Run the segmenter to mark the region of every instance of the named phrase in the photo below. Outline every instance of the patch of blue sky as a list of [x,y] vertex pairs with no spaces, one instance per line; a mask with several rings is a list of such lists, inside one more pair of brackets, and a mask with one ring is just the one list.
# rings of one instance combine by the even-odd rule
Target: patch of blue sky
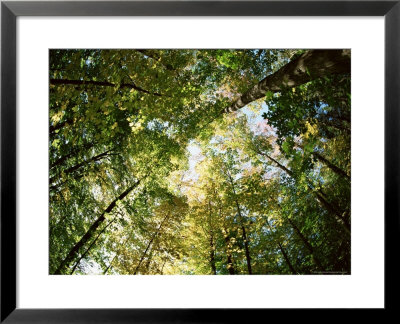
[[188,143],[187,150],[189,155],[188,159],[189,167],[185,174],[184,179],[185,180],[191,180],[195,181],[198,179],[199,175],[196,171],[196,165],[204,159],[204,156],[202,156],[202,151],[198,144],[194,141],[193,140]]
[[[188,143],[187,149],[189,156],[188,155],[189,168],[185,176],[185,180],[192,180],[196,181],[199,176],[196,171],[196,165],[200,162],[205,158],[202,154],[201,149],[196,142],[192,140]],[[248,126],[249,126],[251,131],[255,133],[259,133],[258,126],[266,120],[261,116],[268,111],[268,106],[263,102],[259,110],[255,111],[247,106],[243,107],[238,113],[246,116]],[[211,144],[215,144],[215,148],[217,152],[223,153],[224,151],[220,148],[218,146],[219,143],[223,143],[225,139],[221,136],[213,136],[209,142]],[[240,166],[243,169],[249,169],[252,163],[248,162]],[[235,177],[235,181],[241,178],[243,174],[239,173]]]
[[146,128],[150,130],[154,130],[156,126],[156,122],[153,120],[152,120],[147,123]]
[[258,133],[258,125],[259,125],[264,122],[265,118],[264,120],[263,114],[269,112],[269,108],[268,106],[264,101],[261,105],[261,109],[257,111],[255,111],[247,106],[247,105],[241,109],[240,109],[239,113],[243,114],[247,117],[247,122],[252,132],[257,133]]
[[102,269],[99,264],[92,260],[88,261],[86,259],[82,259],[79,266],[79,269],[83,270],[83,273],[90,275],[95,275],[102,274]]
[[316,110],[317,114],[323,115],[322,114],[326,115],[331,109],[331,108],[328,104],[321,102],[320,101],[318,105],[315,105]]
[[146,128],[152,131],[164,131],[165,129],[165,134],[170,137],[177,131],[172,127],[168,121],[162,121],[158,119],[154,119],[149,121],[146,124]]
[[198,162],[198,158],[201,156],[202,152],[201,148],[198,145],[195,141],[190,141],[189,145],[188,145],[187,149],[189,153],[189,169],[193,169],[197,163]]

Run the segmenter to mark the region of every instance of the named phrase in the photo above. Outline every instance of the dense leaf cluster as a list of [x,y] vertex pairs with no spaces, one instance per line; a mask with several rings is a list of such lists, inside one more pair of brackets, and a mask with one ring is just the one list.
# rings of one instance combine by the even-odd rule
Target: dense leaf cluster
[[50,249],[49,274],[293,274],[350,273],[350,74],[329,74],[294,87],[289,87],[283,83],[279,91],[266,91],[264,98],[252,102],[237,112],[225,114],[224,109],[264,78],[275,73],[307,52],[302,50],[153,50],[147,49],[125,50],[50,50],[49,78],[50,82],[49,122],[49,243]]

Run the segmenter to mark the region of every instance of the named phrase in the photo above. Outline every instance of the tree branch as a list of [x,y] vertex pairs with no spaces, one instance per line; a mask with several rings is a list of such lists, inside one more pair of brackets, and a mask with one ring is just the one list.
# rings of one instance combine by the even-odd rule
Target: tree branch
[[119,85],[110,82],[104,81],[81,80],[57,79],[50,79],[50,84],[57,85],[88,85],[112,87],[127,88],[134,89],[141,92],[160,97],[164,95],[161,94],[156,92],[151,92],[142,88],[138,86],[134,83],[123,83]]
[[276,72],[266,77],[234,101],[230,106],[223,109],[221,113],[227,113],[235,111],[243,107],[251,102],[264,97],[268,91],[275,92],[281,91],[286,87],[295,87],[313,80],[332,74],[348,74],[351,72],[350,65],[350,50],[309,50],[284,66]]

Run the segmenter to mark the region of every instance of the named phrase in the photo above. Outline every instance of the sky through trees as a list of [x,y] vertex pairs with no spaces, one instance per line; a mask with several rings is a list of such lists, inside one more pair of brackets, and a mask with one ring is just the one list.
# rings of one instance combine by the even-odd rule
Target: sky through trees
[[149,274],[218,275],[249,274],[350,274],[351,211],[350,207],[351,169],[351,99],[350,50],[241,49],[237,50],[203,49],[199,50],[137,49],[106,50],[94,49],[50,49],[49,74],[50,99],[49,104],[49,237],[50,243],[49,274],[145,275]]

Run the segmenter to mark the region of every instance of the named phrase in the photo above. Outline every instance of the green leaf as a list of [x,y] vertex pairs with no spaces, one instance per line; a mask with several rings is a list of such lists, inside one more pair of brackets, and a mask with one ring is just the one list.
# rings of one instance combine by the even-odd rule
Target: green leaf
[[266,101],[268,101],[272,99],[274,95],[275,94],[271,91],[267,91],[266,96]]

